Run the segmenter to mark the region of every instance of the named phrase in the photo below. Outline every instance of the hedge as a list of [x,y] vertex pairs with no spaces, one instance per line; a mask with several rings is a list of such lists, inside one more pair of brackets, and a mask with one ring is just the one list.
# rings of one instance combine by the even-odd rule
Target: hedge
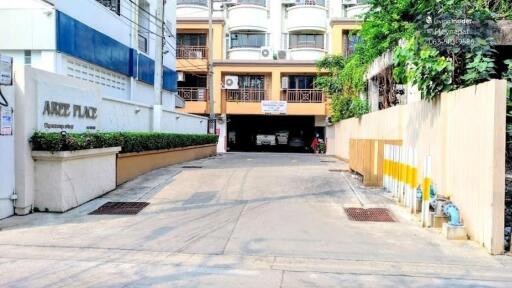
[[120,153],[127,153],[178,148],[184,147],[217,143],[218,139],[216,135],[177,134],[167,133],[139,132],[86,133],[66,133],[68,134],[35,132],[31,138],[32,150],[37,151],[49,151],[54,152],[83,150],[101,148],[116,147],[120,146],[122,149]]

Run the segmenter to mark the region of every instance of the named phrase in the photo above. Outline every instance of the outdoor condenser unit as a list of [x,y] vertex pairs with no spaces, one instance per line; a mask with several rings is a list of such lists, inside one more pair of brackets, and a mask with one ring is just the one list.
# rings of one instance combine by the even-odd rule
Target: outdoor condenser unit
[[289,89],[289,77],[285,76],[286,77],[282,77],[281,82],[282,80],[281,84],[281,87],[284,91],[284,89]]
[[224,88],[230,90],[239,89],[238,82],[238,76],[231,75],[227,75],[226,77],[225,75]]

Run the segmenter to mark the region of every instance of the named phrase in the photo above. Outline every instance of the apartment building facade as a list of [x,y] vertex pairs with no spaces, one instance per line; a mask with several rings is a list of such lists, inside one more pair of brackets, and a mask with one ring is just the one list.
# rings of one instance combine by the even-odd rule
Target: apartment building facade
[[[314,82],[317,72],[315,62],[328,54],[350,54],[358,38],[350,32],[360,29],[361,17],[368,8],[362,1],[342,0],[234,0],[213,3],[213,21],[212,47],[208,47],[209,11],[207,0],[177,0],[177,51],[178,93],[186,101],[185,112],[204,115],[210,113],[209,89],[213,89],[214,101],[214,111],[217,116],[217,132],[220,136],[219,151],[243,149],[254,146],[257,134],[287,133],[290,138],[300,138],[307,145],[317,132],[322,136],[329,112],[327,96],[320,90],[315,88]],[[213,66],[213,85],[209,88],[207,84],[208,61],[210,52]]]
[[154,90],[155,52],[156,38],[160,37],[157,33],[157,24],[162,22],[155,16],[158,0],[16,0],[0,0],[0,40],[0,54],[14,57],[14,65],[29,65],[35,68],[98,84],[102,90],[102,94],[111,98],[148,105],[162,104],[166,109],[174,110],[176,106],[183,107],[184,103],[177,95],[177,82],[175,48],[176,10],[176,0],[167,0],[164,8],[165,22],[165,34],[163,64],[163,99],[156,99]]

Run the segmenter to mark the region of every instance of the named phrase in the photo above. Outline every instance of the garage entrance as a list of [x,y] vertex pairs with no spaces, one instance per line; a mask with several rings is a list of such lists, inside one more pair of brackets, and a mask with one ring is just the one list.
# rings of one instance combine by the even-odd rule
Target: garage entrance
[[257,152],[263,151],[274,152],[288,152],[309,153],[313,152],[310,145],[316,133],[319,133],[322,139],[324,132],[324,127],[315,128],[315,116],[256,116],[228,115],[227,120],[227,132],[228,151],[234,151]]

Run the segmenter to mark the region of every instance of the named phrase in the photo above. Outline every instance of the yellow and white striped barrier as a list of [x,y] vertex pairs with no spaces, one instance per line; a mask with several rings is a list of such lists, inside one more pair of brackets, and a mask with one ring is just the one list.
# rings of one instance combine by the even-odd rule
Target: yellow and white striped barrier
[[400,203],[408,208],[413,212],[417,210],[416,189],[418,184],[417,173],[418,175],[416,152],[412,147],[405,147],[394,145],[385,145],[384,147],[383,180],[385,189],[391,192],[394,198]]
[[430,198],[430,193],[432,182],[432,162],[430,154],[426,159],[424,165],[422,181],[422,207],[421,222],[423,227],[431,227],[430,208],[429,210]]

